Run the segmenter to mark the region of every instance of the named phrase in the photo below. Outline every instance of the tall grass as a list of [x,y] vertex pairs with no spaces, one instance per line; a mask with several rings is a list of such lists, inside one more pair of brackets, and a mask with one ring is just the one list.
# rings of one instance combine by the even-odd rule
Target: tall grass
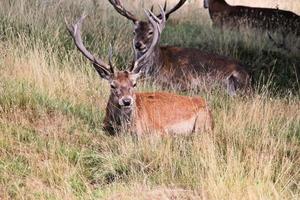
[[[130,63],[131,53],[132,24],[114,12],[109,4],[104,0],[94,1],[65,0],[61,1],[18,0],[13,1],[0,1],[0,195],[0,199],[175,199],[300,199],[299,176],[300,154],[299,55],[295,49],[290,53],[272,46],[265,35],[249,31],[238,33],[234,31],[221,31],[210,27],[209,20],[202,11],[194,14],[200,18],[191,17],[188,3],[180,15],[172,18],[163,34],[162,44],[195,47],[237,58],[249,66],[255,77],[257,90],[252,97],[229,98],[221,92],[216,91],[210,94],[200,93],[206,97],[212,108],[215,121],[215,129],[212,134],[197,134],[189,137],[163,138],[149,136],[136,140],[128,135],[110,137],[104,134],[101,127],[109,92],[109,88],[106,82],[101,80],[87,62],[76,50],[65,28],[64,17],[70,22],[84,11],[89,14],[84,26],[85,41],[90,50],[106,58],[110,41],[115,49],[114,63],[120,68],[124,68]],[[286,39],[288,43],[299,45],[299,39],[291,36]],[[138,90],[156,90],[146,85]]]

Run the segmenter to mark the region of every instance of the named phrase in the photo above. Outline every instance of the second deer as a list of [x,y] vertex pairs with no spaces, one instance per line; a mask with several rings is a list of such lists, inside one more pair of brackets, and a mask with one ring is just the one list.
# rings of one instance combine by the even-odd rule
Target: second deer
[[[206,52],[193,48],[183,48],[168,46],[160,46],[157,43],[153,51],[148,58],[148,62],[154,63],[143,68],[145,77],[152,77],[153,80],[160,85],[177,89],[182,90],[210,88],[215,82],[220,83],[227,88],[227,92],[231,95],[235,95],[238,89],[239,90],[245,91],[250,89],[250,76],[244,65],[235,59]],[[140,20],[131,13],[125,9],[119,0],[109,0],[117,12],[134,23],[134,35],[133,44],[135,51],[135,57],[140,58],[149,49],[153,36],[153,30],[154,28],[150,21],[144,21]],[[186,0],[180,0],[171,10],[167,11],[165,5],[166,18],[167,18],[184,4]],[[162,15],[158,15],[157,18],[161,19]]]

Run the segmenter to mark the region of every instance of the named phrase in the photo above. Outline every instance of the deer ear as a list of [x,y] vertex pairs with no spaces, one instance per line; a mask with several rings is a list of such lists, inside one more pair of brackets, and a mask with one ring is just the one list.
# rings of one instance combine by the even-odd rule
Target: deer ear
[[100,77],[109,81],[109,79],[110,81],[113,74],[107,71],[102,69],[101,67],[100,69],[98,65],[94,63],[95,64],[93,64]]
[[130,79],[134,82],[135,82],[139,79],[142,74],[141,72],[143,70],[140,70],[140,72],[136,73],[131,73],[130,75]]

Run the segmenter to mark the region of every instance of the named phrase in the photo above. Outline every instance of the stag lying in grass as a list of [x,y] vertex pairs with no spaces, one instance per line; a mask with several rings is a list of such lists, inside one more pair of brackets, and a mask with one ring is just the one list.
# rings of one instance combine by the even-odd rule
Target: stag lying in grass
[[261,8],[241,6],[231,6],[224,1],[226,0],[204,0],[204,8],[209,8],[209,13],[214,25],[220,27],[225,27],[223,26],[232,27],[239,27],[243,26],[272,31],[277,30],[281,32],[286,34],[290,32],[299,36],[300,34],[300,16],[292,12],[283,10],[267,8]]
[[[181,48],[169,46],[160,46],[158,44],[154,47],[154,51],[148,56],[148,62],[153,64],[145,67],[143,75],[150,78],[161,86],[182,90],[194,90],[209,89],[216,83],[220,83],[227,87],[227,92],[231,95],[235,95],[238,89],[245,91],[250,89],[250,77],[248,72],[240,62],[234,59],[202,51],[192,48]],[[149,21],[138,20],[133,14],[125,9],[119,0],[109,0],[118,13],[130,20],[134,23],[134,35],[133,44],[135,51],[135,55],[138,59],[145,54],[151,45],[154,27]],[[180,0],[176,6],[166,13],[166,19],[174,12],[184,4],[185,0]],[[156,16],[156,21],[161,20],[162,15]],[[160,26],[163,28],[164,24]]]
[[[81,53],[91,61],[94,67],[99,74],[101,78],[105,79],[110,83],[111,91],[106,110],[106,114],[104,122],[104,130],[113,135],[122,130],[136,133],[138,135],[151,132],[156,132],[162,134],[187,134],[212,129],[213,125],[211,113],[204,99],[197,97],[191,97],[181,96],[170,93],[160,92],[138,93],[134,92],[137,80],[146,66],[150,64],[147,62],[148,57],[152,55],[160,36],[160,32],[161,28],[155,20],[153,13],[150,11],[145,12],[153,28],[153,36],[149,47],[143,56],[135,60],[132,70],[120,71],[115,71],[110,60],[109,65],[100,59],[96,58],[84,47],[81,36],[81,28],[84,17],[82,17],[72,26],[67,28],[74,40],[75,44]],[[162,20],[165,20],[164,13],[162,9]]]

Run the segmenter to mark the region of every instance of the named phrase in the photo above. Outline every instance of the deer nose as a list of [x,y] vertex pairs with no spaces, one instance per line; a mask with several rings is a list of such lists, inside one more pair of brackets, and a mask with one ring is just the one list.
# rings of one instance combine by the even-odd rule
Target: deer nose
[[121,101],[123,101],[123,105],[126,106],[130,106],[132,102],[132,99],[130,98],[125,98]]
[[135,44],[135,48],[138,49],[140,49],[142,45],[142,43],[140,42],[136,42]]

